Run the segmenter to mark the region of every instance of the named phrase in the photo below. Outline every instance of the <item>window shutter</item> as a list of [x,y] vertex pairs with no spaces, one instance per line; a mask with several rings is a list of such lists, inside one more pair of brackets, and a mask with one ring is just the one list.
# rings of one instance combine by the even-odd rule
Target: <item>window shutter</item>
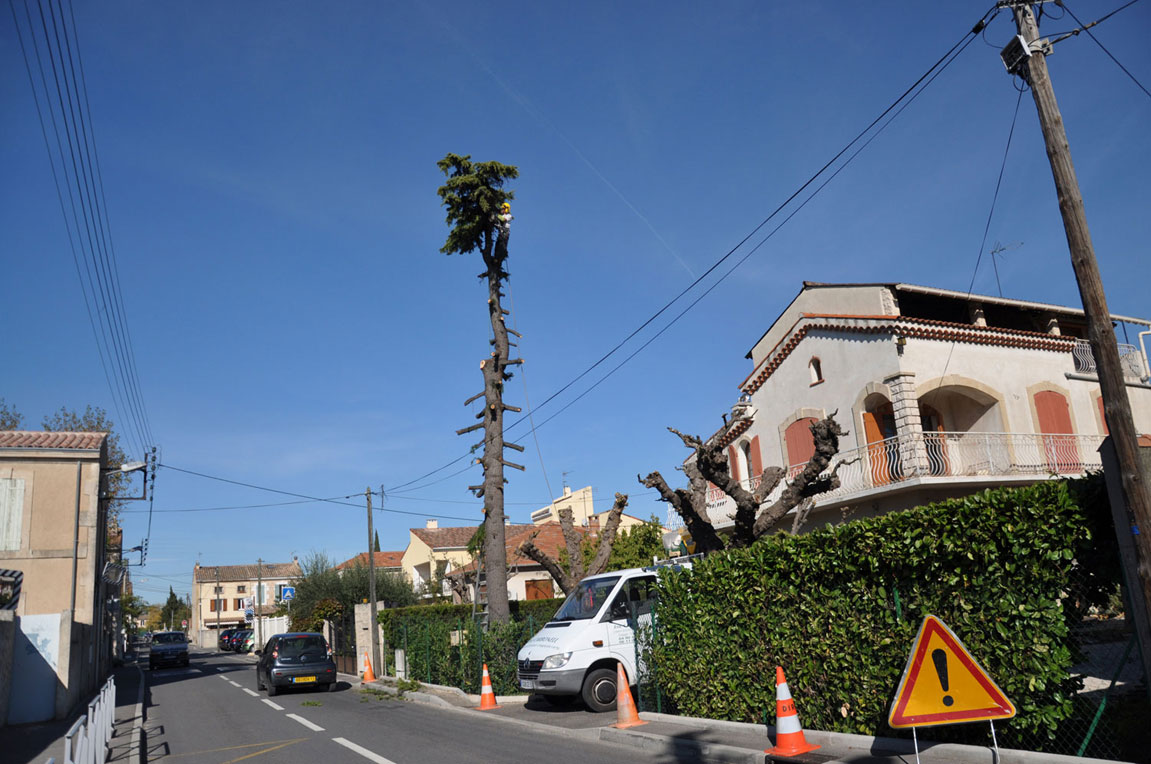
[[7,551],[19,551],[21,547],[22,514],[24,501],[25,483],[24,479],[4,478],[0,480],[0,550]]

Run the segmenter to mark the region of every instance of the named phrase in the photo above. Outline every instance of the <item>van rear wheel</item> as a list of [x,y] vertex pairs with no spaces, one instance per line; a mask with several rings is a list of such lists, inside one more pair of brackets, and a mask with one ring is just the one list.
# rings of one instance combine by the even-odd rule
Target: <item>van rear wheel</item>
[[601,668],[589,672],[585,678],[581,693],[584,703],[591,711],[604,712],[615,710],[617,693],[616,684],[616,670]]

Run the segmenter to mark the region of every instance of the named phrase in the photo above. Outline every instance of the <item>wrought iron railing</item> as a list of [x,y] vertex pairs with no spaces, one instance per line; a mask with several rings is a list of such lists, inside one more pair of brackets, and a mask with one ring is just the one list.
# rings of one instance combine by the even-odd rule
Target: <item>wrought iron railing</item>
[[[1125,378],[1135,380],[1144,380],[1148,375],[1147,366],[1143,355],[1135,345],[1120,343],[1118,347],[1121,367]],[[1082,373],[1097,373],[1097,366],[1089,342],[1082,340],[1077,340],[1073,352],[1074,366],[1076,371]]]
[[[1101,458],[1097,450],[1104,436],[1100,435],[999,433],[995,432],[930,432],[890,438],[836,454],[831,466],[838,465],[839,488],[816,497],[817,505],[916,479],[935,478],[944,483],[949,478],[994,477],[1019,477],[1081,474],[1089,470],[1101,468]],[[735,505],[718,489],[708,488],[708,515],[720,527],[730,524],[729,515]],[[669,508],[667,526],[671,530],[682,527],[682,519]],[[783,482],[766,498],[767,505],[777,499],[784,486]],[[790,465],[787,472],[789,480],[801,471],[804,464]],[[750,490],[757,479],[740,481]]]

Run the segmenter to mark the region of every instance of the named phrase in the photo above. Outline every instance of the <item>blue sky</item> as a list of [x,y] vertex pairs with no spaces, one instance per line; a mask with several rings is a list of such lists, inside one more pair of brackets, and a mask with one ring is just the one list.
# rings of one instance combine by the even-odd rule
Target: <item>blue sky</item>
[[[144,403],[164,465],[309,496],[334,497],[403,484],[466,453],[474,438],[453,433],[475,421],[462,401],[479,391],[488,333],[478,255],[447,257],[436,161],[449,151],[519,166],[510,253],[512,323],[521,333],[527,398],[537,405],[578,375],[723,256],[965,35],[986,8],[977,3],[504,3],[206,2],[191,6],[124,1],[74,7],[121,286]],[[670,477],[686,452],[665,427],[709,434],[733,402],[750,367],[744,355],[805,281],[904,281],[965,291],[970,285],[1018,96],[997,55],[1015,29],[1003,12],[852,163],[707,297],[611,377],[537,430],[513,429],[527,472],[509,472],[508,513],[518,522],[568,485],[592,485],[604,510],[617,490],[631,494],[631,515],[667,512],[635,478],[657,468]],[[122,420],[100,367],[13,18],[0,16],[0,248],[4,349],[0,393],[32,426],[61,406],[100,405]],[[1151,100],[1089,37],[1058,43],[1050,63],[1112,312],[1147,317]],[[157,476],[149,562],[136,576],[140,593],[152,599],[188,590],[193,565],[282,561],[317,550],[345,560],[367,543],[363,508],[322,503],[204,512],[177,512],[293,499],[163,468]],[[1024,242],[998,261],[1005,296],[1078,306],[1079,302],[1033,102],[1025,93],[986,245]],[[478,523],[481,505],[464,488],[480,476],[457,465],[387,498],[376,520],[383,549],[403,549],[408,529],[438,515],[441,525]],[[1091,31],[1145,87],[1151,86],[1151,4],[1137,3]],[[634,342],[537,412],[536,423],[548,419],[640,345]],[[1076,2],[1070,8],[1084,22],[1099,18],[1122,3]],[[984,254],[974,291],[997,293],[991,262]],[[147,514],[124,514],[128,543],[144,537]],[[1053,36],[1077,25],[1068,17],[1042,19],[1042,33]],[[526,407],[523,375],[508,384],[509,402]],[[643,343],[683,308],[678,305],[636,339]],[[31,44],[22,0],[15,0],[25,44]]]

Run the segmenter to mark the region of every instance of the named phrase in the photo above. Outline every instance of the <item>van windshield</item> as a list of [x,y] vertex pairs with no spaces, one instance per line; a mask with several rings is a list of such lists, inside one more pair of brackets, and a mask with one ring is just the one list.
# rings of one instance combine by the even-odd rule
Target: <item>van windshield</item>
[[592,618],[601,608],[620,579],[620,576],[598,578],[581,581],[575,590],[570,593],[552,621],[568,621]]

